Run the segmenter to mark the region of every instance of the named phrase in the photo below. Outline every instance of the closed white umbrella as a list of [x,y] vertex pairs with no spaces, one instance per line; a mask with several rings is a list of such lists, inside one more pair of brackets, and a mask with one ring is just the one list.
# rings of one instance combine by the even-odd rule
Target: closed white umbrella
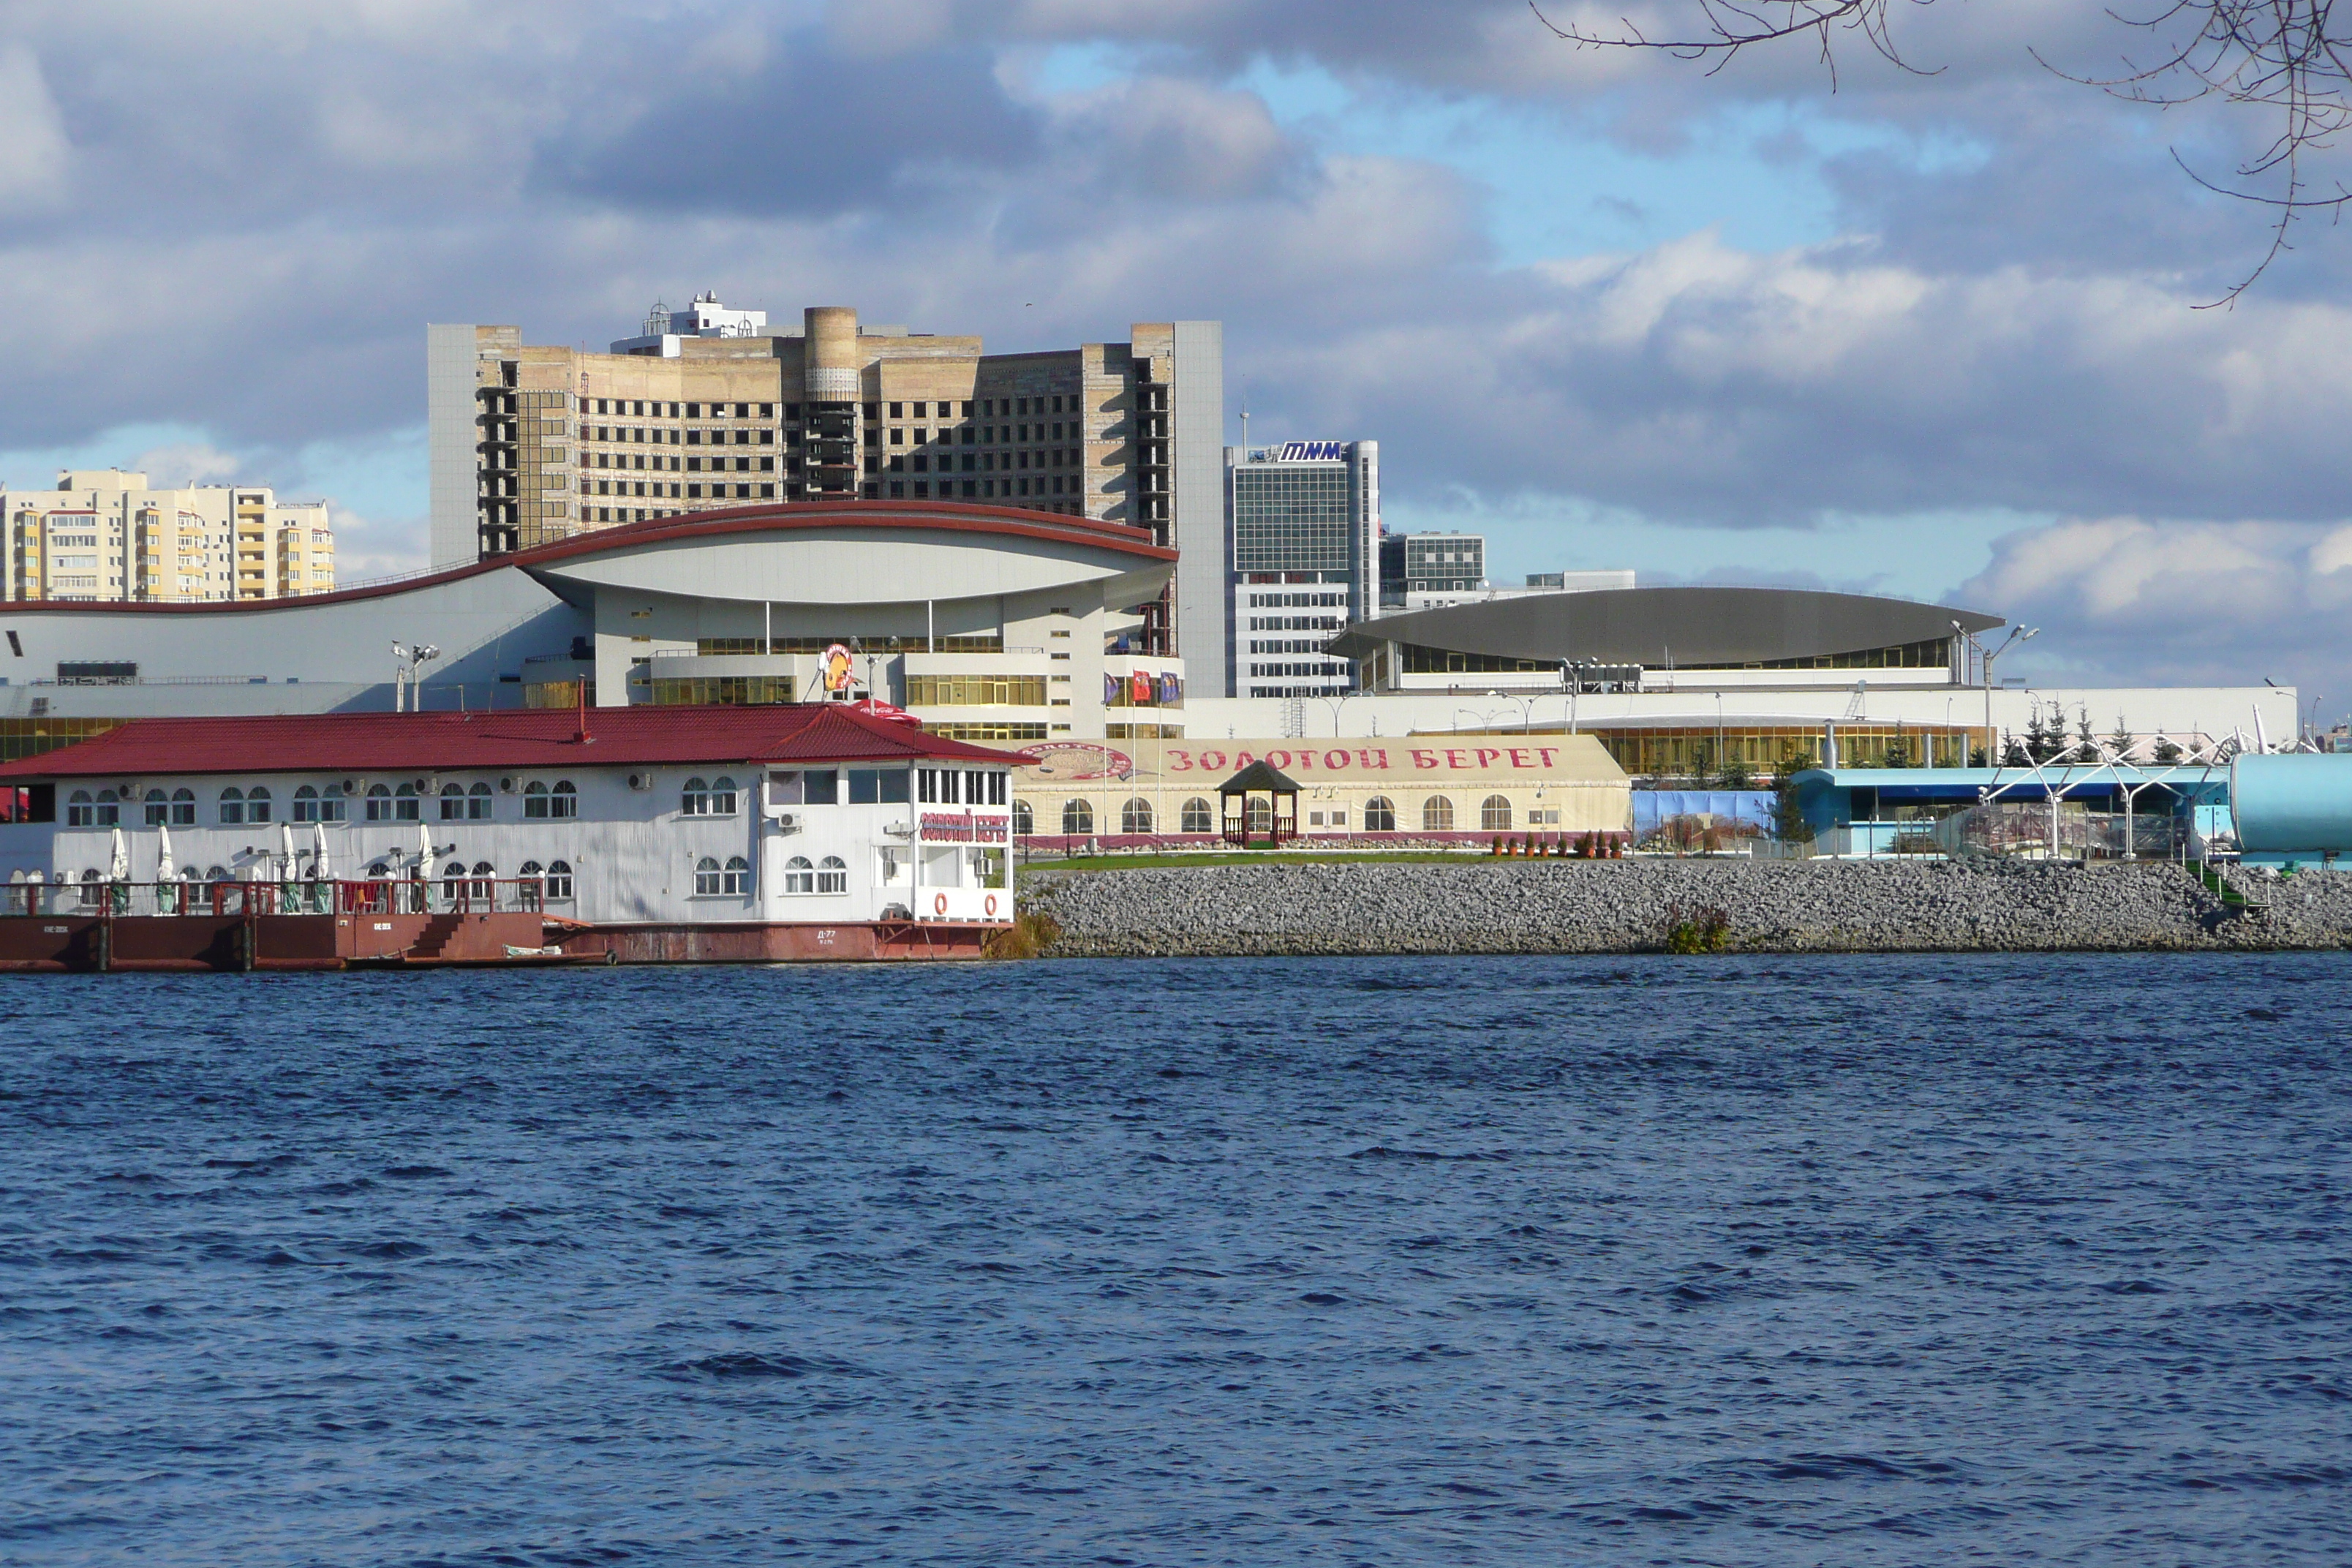
[[429,831],[425,825],[420,821],[418,830],[418,847],[415,874],[419,879],[430,881],[432,874],[432,865],[434,855]]
[[315,858],[312,879],[322,881],[331,879],[327,841],[322,822],[313,821]]
[[130,876],[130,857],[125,836],[118,825],[112,829],[109,877],[111,881],[127,882]]
[[158,824],[158,863],[155,880],[160,883],[175,880],[174,858],[168,824]]
[[280,831],[280,881],[291,884],[295,876],[296,855],[291,825],[282,820],[279,824]]

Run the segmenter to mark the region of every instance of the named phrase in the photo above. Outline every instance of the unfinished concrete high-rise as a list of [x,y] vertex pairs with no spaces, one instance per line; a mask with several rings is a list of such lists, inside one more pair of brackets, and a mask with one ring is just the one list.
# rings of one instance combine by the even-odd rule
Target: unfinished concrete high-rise
[[813,307],[784,326],[705,295],[678,310],[656,304],[637,333],[600,353],[525,343],[516,326],[436,324],[426,329],[435,563],[456,564],[625,522],[740,506],[803,500],[970,499],[1133,525],[1183,552],[1171,595],[1147,616],[1138,653],[1172,654],[1189,641],[1222,658],[1231,612],[1223,569],[1222,328],[1214,321],[1133,324],[1128,339],[1035,353],[985,354],[981,339],[862,323],[849,307]]

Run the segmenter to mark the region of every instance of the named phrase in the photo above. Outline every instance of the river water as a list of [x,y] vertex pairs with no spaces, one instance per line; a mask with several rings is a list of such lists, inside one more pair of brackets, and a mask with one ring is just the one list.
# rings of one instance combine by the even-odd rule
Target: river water
[[2352,958],[2300,956],[1258,961],[278,977],[63,977],[8,983],[0,1074],[0,1563],[121,1564],[1098,1563],[2301,1563],[2352,1562],[2352,1228],[2347,1227]]

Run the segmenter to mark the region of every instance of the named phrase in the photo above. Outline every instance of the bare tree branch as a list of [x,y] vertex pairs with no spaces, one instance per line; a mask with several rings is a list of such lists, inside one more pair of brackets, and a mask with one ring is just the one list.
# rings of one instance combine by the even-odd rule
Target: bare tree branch
[[[2352,20],[2338,30],[2331,0],[2153,0],[2158,8],[2145,16],[2108,10],[2116,25],[2142,33],[2154,49],[2143,63],[2124,53],[2121,70],[2111,76],[2085,76],[2057,69],[2029,46],[2035,60],[2063,78],[2137,103],[2165,109],[2210,99],[2276,116],[2274,135],[2222,179],[2200,171],[2176,147],[2175,161],[2200,188],[2275,210],[2270,245],[2261,261],[2221,299],[2200,308],[2234,303],[2287,248],[2293,224],[2315,211],[2340,219],[2352,203],[2352,189],[2336,180],[2329,190],[2315,188],[2305,172],[2311,155],[2329,148],[2352,124]],[[1690,37],[1652,40],[1629,20],[1612,34],[1556,25],[1530,0],[1535,16],[1554,35],[1580,47],[1640,48],[1708,62],[1711,75],[1745,49],[1813,34],[1835,89],[1834,33],[1858,33],[1882,58],[1906,70],[1927,75],[1903,58],[1893,36],[1889,0],[1693,0],[1700,24]]]

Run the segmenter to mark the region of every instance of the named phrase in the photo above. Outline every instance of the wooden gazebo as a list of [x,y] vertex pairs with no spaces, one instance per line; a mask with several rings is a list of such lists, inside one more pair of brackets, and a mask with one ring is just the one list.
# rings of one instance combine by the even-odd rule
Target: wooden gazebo
[[1297,784],[1265,762],[1259,759],[1222,784],[1219,792],[1223,839],[1247,848],[1259,835],[1269,847],[1297,837]]

